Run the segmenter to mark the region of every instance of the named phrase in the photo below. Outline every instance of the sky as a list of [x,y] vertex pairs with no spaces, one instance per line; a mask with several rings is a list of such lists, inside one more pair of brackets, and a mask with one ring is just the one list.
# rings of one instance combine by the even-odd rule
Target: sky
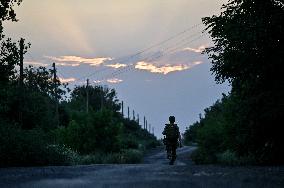
[[24,65],[30,65],[51,67],[52,61],[56,63],[59,77],[62,82],[68,82],[70,87],[85,84],[87,77],[92,85],[99,84],[116,89],[119,99],[124,101],[125,107],[129,106],[132,114],[133,108],[140,117],[140,124],[142,124],[143,116],[146,116],[148,124],[155,128],[155,135],[160,138],[162,130],[170,115],[174,115],[182,133],[190,125],[199,119],[199,113],[203,114],[205,108],[211,105],[225,93],[229,91],[231,87],[227,84],[216,84],[214,76],[210,71],[210,61],[206,55],[201,53],[204,48],[214,45],[207,33],[203,33],[204,27],[200,18],[220,13],[220,6],[228,1],[224,0],[98,0],[46,0],[42,1],[34,0],[24,0],[22,4],[16,8],[17,17],[20,21],[15,23],[7,22],[4,26],[6,35],[16,40],[22,37],[31,43],[31,47],[25,56]]

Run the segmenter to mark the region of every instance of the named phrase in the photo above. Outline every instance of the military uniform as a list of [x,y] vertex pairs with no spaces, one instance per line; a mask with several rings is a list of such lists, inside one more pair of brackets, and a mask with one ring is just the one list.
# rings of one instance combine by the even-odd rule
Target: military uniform
[[172,160],[174,161],[176,158],[176,150],[178,146],[178,142],[180,138],[180,134],[179,129],[177,125],[178,124],[171,123],[169,124],[164,124],[166,125],[162,134],[166,136],[164,140],[163,140],[166,147],[168,157],[169,159],[170,153],[171,149],[172,151]]

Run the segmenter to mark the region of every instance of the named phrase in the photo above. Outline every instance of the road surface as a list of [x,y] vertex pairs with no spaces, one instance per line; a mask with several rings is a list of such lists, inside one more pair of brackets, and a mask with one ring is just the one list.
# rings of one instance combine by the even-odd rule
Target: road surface
[[190,161],[188,155],[195,149],[192,147],[183,147],[178,150],[178,160],[174,166],[169,166],[165,156],[165,152],[161,150],[153,151],[145,157],[143,164],[103,165],[70,166],[52,167],[41,167],[19,168],[8,168],[0,169],[0,187],[30,188],[36,187],[43,188],[67,188],[80,187],[109,188],[113,187],[120,188],[152,188],[156,187],[161,188],[197,187],[198,188],[212,187],[241,188],[239,187],[250,188],[284,188],[284,167],[228,167],[216,165],[195,165]]

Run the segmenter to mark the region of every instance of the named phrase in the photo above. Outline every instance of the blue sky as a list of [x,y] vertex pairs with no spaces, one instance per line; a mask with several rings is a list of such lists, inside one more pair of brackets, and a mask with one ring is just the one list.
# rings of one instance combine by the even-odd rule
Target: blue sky
[[[50,0],[41,1],[35,0],[25,0],[21,6],[16,9],[19,22],[5,24],[5,31],[6,35],[15,39],[22,37],[33,44],[25,57],[25,64],[40,65],[49,67],[52,62],[56,62],[60,78],[64,82],[69,82],[71,88],[75,85],[83,84],[88,77],[92,84],[102,84],[117,89],[119,99],[123,100],[126,106],[140,114],[140,120],[145,115],[149,123],[155,127],[155,134],[161,138],[161,132],[170,115],[174,115],[182,131],[192,123],[199,119],[199,113],[203,113],[203,109],[213,104],[223,93],[227,93],[230,88],[227,84],[217,85],[212,74],[209,70],[211,65],[206,55],[200,53],[204,48],[212,45],[210,38],[206,33],[202,34],[204,27],[201,23],[201,18],[219,13],[221,5],[227,1],[213,0],[107,0],[102,1],[96,0],[62,0],[58,1]],[[170,40],[138,54],[142,50],[170,38]]]

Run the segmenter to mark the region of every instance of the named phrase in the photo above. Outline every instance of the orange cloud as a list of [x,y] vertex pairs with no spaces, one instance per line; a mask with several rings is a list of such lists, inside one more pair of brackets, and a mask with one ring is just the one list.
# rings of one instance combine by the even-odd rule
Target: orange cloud
[[55,65],[60,66],[72,66],[73,67],[81,65],[79,64],[81,63],[67,62],[61,62],[63,63],[58,63]]
[[104,62],[108,60],[112,60],[113,59],[109,57],[91,58],[87,58],[76,56],[62,56],[58,57],[46,56],[48,58],[54,61],[61,62],[63,62],[58,64],[58,65],[65,66],[79,66],[81,64],[89,64],[91,66],[97,66],[103,64]]
[[181,71],[189,69],[195,66],[204,63],[201,61],[196,61],[192,63],[186,65],[182,64],[178,65],[173,65],[167,64],[163,66],[157,66],[151,63],[146,63],[148,62],[140,61],[142,62],[138,62],[135,66],[136,69],[144,70],[148,71],[152,73],[158,73],[166,75],[167,74],[171,72]]
[[93,81],[95,84],[98,84],[102,82],[101,80],[97,80]]
[[117,63],[115,64],[110,64],[105,66],[111,67],[117,69],[122,67],[126,67],[128,65],[124,64]]
[[72,77],[70,78],[63,78],[59,77],[60,82],[63,83],[73,82],[77,80],[76,79]]
[[180,71],[182,71],[191,68],[191,66],[189,65],[173,65],[167,64],[163,66],[159,66],[159,67],[151,63],[146,63],[148,62],[140,61],[142,62],[138,62],[135,66],[136,69],[145,70],[150,72],[153,73],[167,74],[171,72]]
[[202,45],[197,48],[192,48],[188,47],[183,49],[185,51],[192,51],[198,53],[200,53],[204,51],[206,47],[207,49],[208,45]]
[[123,80],[115,78],[111,78],[113,79],[107,79],[107,82],[114,84],[122,82]]

